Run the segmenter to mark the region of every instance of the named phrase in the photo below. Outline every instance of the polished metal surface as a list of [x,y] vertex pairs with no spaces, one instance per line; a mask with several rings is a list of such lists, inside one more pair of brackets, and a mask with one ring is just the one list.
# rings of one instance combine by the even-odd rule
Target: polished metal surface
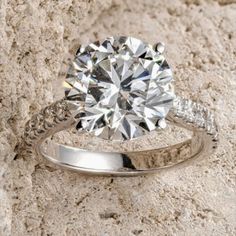
[[171,124],[185,128],[193,132],[192,138],[181,143],[163,148],[133,152],[116,153],[99,151],[97,152],[89,151],[56,143],[52,140],[47,138],[59,131],[67,129],[74,126],[75,121],[68,108],[68,104],[65,100],[61,100],[43,109],[40,113],[33,116],[31,120],[27,123],[25,131],[25,150],[29,153],[36,153],[43,156],[55,164],[84,173],[93,174],[129,176],[139,175],[158,172],[168,168],[184,165],[190,161],[194,161],[198,157],[208,157],[217,146],[217,129],[213,115],[204,107],[189,100],[177,97],[174,102],[173,107],[168,115],[167,120]]

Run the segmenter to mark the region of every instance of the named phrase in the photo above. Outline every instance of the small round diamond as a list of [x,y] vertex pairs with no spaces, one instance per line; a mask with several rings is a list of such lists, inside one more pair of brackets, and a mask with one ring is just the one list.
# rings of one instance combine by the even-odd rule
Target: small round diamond
[[[112,37],[100,42],[92,43],[85,47],[80,47],[73,62],[70,67],[65,82],[65,92],[67,100],[74,104],[78,109],[79,116],[77,126],[78,130],[85,130],[91,132],[100,137],[108,139],[131,139],[162,126],[164,119],[172,105],[173,100],[175,96],[173,92],[171,84],[172,78],[172,73],[162,53],[157,50],[154,50],[152,46],[132,37]],[[81,113],[81,105],[83,105],[84,109]]]

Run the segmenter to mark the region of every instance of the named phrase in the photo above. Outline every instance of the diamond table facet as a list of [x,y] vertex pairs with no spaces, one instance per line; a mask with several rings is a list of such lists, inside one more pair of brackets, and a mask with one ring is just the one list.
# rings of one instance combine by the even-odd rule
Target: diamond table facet
[[[90,44],[85,47],[80,47],[73,62],[70,67],[65,82],[65,92],[67,100],[78,108],[78,119],[77,128],[80,130],[85,130],[103,138],[116,140],[131,139],[142,135],[157,128],[160,128],[159,124],[163,121],[172,105],[173,100],[175,96],[171,85],[172,79],[172,73],[162,53],[152,47],[152,46],[132,37],[111,37],[103,41]],[[84,109],[81,113],[81,105],[83,105]]]

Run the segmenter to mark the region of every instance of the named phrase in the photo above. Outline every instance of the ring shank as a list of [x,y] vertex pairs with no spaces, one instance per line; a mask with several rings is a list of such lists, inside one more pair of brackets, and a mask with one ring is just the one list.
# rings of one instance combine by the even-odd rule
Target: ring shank
[[51,140],[44,141],[39,147],[38,152],[46,158],[55,164],[85,173],[123,175],[128,175],[145,174],[153,172],[180,164],[196,157],[201,153],[210,153],[207,149],[211,146],[209,137],[203,133],[197,133],[191,139],[176,145],[164,148],[134,152],[121,153],[103,152],[99,152],[89,151],[56,143]]
[[[216,146],[217,139],[216,138],[217,133],[214,120],[209,112],[204,108],[194,103],[188,100],[181,99],[175,101],[174,106],[167,118],[170,123],[187,129],[193,132],[192,138],[178,144],[161,148],[149,150],[118,153],[119,152],[97,152],[85,150],[78,148],[59,144],[50,139],[46,138],[60,131],[71,127],[74,121],[69,113],[67,118],[62,118],[56,123],[55,117],[57,113],[52,114],[53,118],[52,125],[48,125],[47,130],[35,134],[36,138],[33,142],[31,136],[30,140],[31,148],[35,149],[38,154],[43,156],[50,161],[58,165],[74,170],[85,173],[94,174],[101,174],[129,176],[144,174],[153,173],[178,165],[179,166],[194,160],[199,156],[204,157],[208,156]],[[190,117],[190,113],[186,111],[186,107],[191,108],[191,110],[195,116],[202,117],[204,121],[203,124],[201,119],[198,121],[194,120]],[[44,128],[45,128],[45,109],[41,114],[41,121]],[[68,106],[62,102],[59,101],[55,106]],[[28,136],[31,132],[27,132]],[[67,109],[63,107],[64,111]]]

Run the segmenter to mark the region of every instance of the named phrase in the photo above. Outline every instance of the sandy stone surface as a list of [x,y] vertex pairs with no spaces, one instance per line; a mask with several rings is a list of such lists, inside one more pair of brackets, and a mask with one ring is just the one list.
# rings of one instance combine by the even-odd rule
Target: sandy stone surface
[[[14,0],[10,1],[2,0],[0,4],[0,155],[0,236],[51,235],[107,236],[140,235],[150,236],[161,235],[204,235],[209,236],[236,235],[236,79],[236,1],[218,1],[188,0],[184,1],[130,0],[123,1],[119,0],[91,1],[87,0],[35,1]],[[17,158],[16,154],[17,146],[21,139],[25,123],[33,114],[54,100],[54,95],[62,92],[58,82],[63,72],[67,60],[75,45],[103,38],[112,35],[131,35],[153,43],[161,40],[167,44],[166,56],[175,73],[175,83],[178,94],[202,103],[214,111],[220,128],[220,144],[215,154],[206,159],[182,169],[172,170],[160,175],[132,178],[111,178],[83,176],[63,170],[56,170],[50,167],[41,158]]]

